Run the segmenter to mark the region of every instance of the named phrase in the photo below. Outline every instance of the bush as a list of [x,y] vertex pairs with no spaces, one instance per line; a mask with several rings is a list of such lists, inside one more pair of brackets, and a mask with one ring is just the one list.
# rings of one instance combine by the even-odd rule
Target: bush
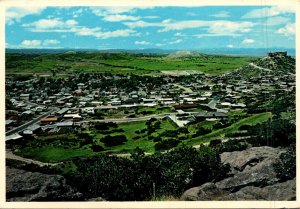
[[197,150],[192,147],[183,147],[175,149],[165,153],[155,153],[152,155],[146,155],[141,149],[137,148],[132,154],[130,159],[126,158],[103,155],[87,159],[78,159],[73,161],[77,168],[76,172],[66,176],[68,183],[74,186],[87,198],[101,197],[109,201],[133,201],[150,200],[154,198],[153,194],[155,193],[157,198],[164,196],[170,196],[179,197],[186,189],[200,185],[206,182],[212,182],[220,180],[220,178],[224,178],[229,170],[229,166],[224,166],[221,162],[220,157],[216,149],[204,146]]
[[296,177],[296,150],[295,146],[292,146],[288,148],[287,152],[281,154],[279,160],[273,164],[274,169],[276,173],[276,175],[282,182],[285,181],[292,179]]
[[104,149],[101,145],[93,144],[91,148],[93,151],[94,152],[99,152],[104,150]]
[[239,130],[248,130],[252,127],[249,125],[243,125],[239,127]]
[[241,151],[247,149],[248,146],[247,143],[244,142],[240,140],[229,140],[225,142],[222,142],[220,148],[220,152],[226,152]]
[[213,131],[210,129],[208,129],[201,127],[195,132],[197,133],[193,134],[193,137],[195,137],[207,134]]
[[209,144],[210,147],[216,147],[220,145],[221,145],[222,141],[219,139],[214,139],[216,140],[211,140]]
[[127,139],[125,135],[118,135],[114,136],[108,135],[106,136],[99,141],[103,142],[106,146],[114,146],[124,144],[122,143],[127,142]]
[[173,138],[169,139],[163,140],[159,142],[156,144],[155,145],[155,150],[159,151],[160,150],[164,150],[169,149],[175,147],[179,144],[179,141],[175,139],[171,139]]

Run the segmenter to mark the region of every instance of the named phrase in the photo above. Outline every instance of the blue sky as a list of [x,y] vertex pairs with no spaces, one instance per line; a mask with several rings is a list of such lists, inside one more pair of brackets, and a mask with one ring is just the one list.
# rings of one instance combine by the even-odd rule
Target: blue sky
[[208,6],[204,7],[86,7],[11,7],[6,9],[6,48],[75,48],[98,49],[142,49],[146,48],[179,49],[228,48],[295,48],[295,9],[291,6]]

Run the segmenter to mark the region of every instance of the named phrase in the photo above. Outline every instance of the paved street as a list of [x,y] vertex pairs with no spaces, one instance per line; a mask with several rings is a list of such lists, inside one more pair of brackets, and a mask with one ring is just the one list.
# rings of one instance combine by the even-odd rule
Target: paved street
[[22,125],[11,130],[6,132],[6,136],[21,132],[22,131],[26,129],[28,127],[40,121],[40,119],[48,116],[52,113],[53,113],[59,110],[60,109],[56,107],[52,109],[46,113],[43,114]]

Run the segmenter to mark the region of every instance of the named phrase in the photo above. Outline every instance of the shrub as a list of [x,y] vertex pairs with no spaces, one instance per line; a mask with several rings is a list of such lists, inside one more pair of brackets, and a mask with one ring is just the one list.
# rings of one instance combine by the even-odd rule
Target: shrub
[[220,148],[220,152],[226,152],[241,151],[247,149],[248,146],[247,143],[244,142],[240,140],[229,140],[225,142],[222,142]]
[[104,150],[104,149],[101,145],[93,144],[91,147],[91,148],[93,151],[94,152],[99,152]]
[[159,151],[160,150],[164,150],[169,149],[175,147],[179,144],[179,141],[175,139],[170,138],[170,139],[163,140],[159,142],[156,144],[155,145],[155,150]]
[[287,151],[287,152],[281,154],[279,158],[273,165],[276,175],[280,180],[280,181],[284,181],[292,179],[296,177],[296,150],[295,146],[290,146]]
[[113,146],[120,145],[127,141],[127,139],[125,135],[116,135],[114,136],[108,135],[106,136],[99,141],[103,142],[106,146]]

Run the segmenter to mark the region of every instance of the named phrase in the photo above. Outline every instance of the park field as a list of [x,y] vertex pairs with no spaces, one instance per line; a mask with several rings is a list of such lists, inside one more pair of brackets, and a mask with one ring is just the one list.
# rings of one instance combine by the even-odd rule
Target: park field
[[76,52],[72,53],[48,54],[28,54],[6,53],[6,73],[26,73],[47,74],[51,74],[55,73],[60,74],[66,74],[76,72],[108,72],[120,74],[121,73],[150,74],[150,75],[168,71],[183,71],[195,73],[200,72],[214,75],[229,72],[257,59],[257,57],[216,55],[205,55],[200,54],[194,57],[170,57],[166,55],[148,55],[124,53],[110,53],[88,52]]
[[[48,136],[42,136],[35,140],[30,141],[28,145],[15,151],[15,153],[24,157],[38,160],[44,162],[55,162],[68,161],[78,157],[81,158],[98,155],[103,153],[112,154],[126,154],[126,157],[138,147],[147,153],[155,153],[155,146],[158,142],[154,138],[159,138],[163,141],[172,138],[180,141],[177,146],[186,145],[197,146],[201,144],[206,143],[214,139],[220,139],[224,138],[225,134],[236,133],[242,125],[248,125],[252,126],[266,121],[273,116],[270,112],[250,115],[246,115],[229,126],[225,128],[214,129],[210,133],[195,137],[193,137],[193,133],[200,127],[209,128],[213,128],[216,122],[206,121],[201,122],[198,124],[188,126],[188,133],[185,134],[181,133],[175,136],[167,135],[179,129],[170,120],[165,119],[154,121],[152,124],[159,123],[152,133],[148,134],[147,121],[134,122],[130,123],[123,123],[114,128],[110,128],[104,131],[93,129],[87,130],[86,133],[93,137],[91,142],[85,144],[76,134],[67,134]],[[127,141],[119,145],[113,146],[108,146],[100,140],[108,135],[115,136],[122,135],[126,135]],[[95,144],[104,148],[103,150],[95,152],[92,148],[92,144]]]

